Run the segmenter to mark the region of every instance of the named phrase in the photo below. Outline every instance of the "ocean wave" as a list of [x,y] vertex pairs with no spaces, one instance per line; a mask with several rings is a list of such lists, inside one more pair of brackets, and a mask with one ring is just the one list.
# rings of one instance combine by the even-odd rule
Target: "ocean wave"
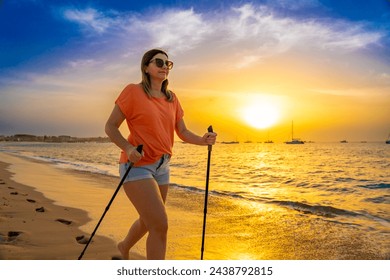
[[364,199],[364,201],[380,204],[390,204],[390,195],[384,195],[384,196],[368,198]]
[[386,189],[390,188],[390,184],[386,183],[376,183],[376,184],[360,185],[358,187],[370,189]]
[[75,162],[65,161],[55,160],[54,162],[59,168],[70,169],[82,172],[97,174],[102,175],[118,177],[118,172],[113,172],[111,166],[107,166],[103,165],[97,166],[87,164],[79,162]]
[[338,177],[340,178],[336,178],[335,181],[338,182],[352,182],[356,180],[354,178],[346,177]]
[[46,156],[42,156],[32,155],[28,153],[17,151],[6,151],[6,152],[19,156],[29,159],[40,161],[55,165],[56,167],[89,173],[110,176],[118,176],[117,172],[115,172],[113,166],[108,165],[104,164],[90,163],[84,162],[74,161]]
[[312,205],[304,203],[293,201],[273,201],[273,203],[290,208],[297,211],[302,212],[306,214],[312,214],[326,217],[331,218],[333,218],[337,216],[348,216],[352,217],[361,216],[361,214],[355,212],[337,208],[330,206],[316,205]]
[[173,183],[170,184],[171,187],[175,187],[186,191],[194,192],[198,193],[203,192],[205,191],[203,189],[191,186],[187,186],[179,184]]
[[[287,201],[277,200],[272,198],[266,197],[255,197],[251,196],[244,192],[220,191],[213,190],[208,192],[211,195],[230,198],[235,199],[240,199],[248,201],[252,201],[262,203],[272,204],[280,206],[294,210],[306,214],[310,214],[330,218],[334,218],[338,216],[346,216],[353,217],[362,216],[362,214],[351,211],[330,206],[318,205],[312,205],[305,203],[294,201]],[[174,184],[173,186],[175,186],[184,190],[191,191],[199,193],[204,193],[204,190],[196,187],[192,187],[181,185]]]

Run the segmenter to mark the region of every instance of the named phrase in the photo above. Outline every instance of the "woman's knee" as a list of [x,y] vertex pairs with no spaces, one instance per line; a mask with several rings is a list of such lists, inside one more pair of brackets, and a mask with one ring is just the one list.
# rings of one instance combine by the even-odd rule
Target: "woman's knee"
[[168,219],[166,213],[163,214],[165,215],[160,215],[159,218],[154,220],[149,223],[147,227],[150,233],[151,232],[157,233],[162,235],[166,235],[168,231]]

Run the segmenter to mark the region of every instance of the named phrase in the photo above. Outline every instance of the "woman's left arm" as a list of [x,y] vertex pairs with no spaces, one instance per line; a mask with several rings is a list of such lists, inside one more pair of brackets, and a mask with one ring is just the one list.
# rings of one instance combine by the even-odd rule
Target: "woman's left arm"
[[216,141],[216,138],[217,134],[213,132],[208,132],[203,135],[204,136],[199,136],[188,130],[183,119],[180,119],[176,125],[176,132],[180,139],[187,143],[199,145],[214,145]]

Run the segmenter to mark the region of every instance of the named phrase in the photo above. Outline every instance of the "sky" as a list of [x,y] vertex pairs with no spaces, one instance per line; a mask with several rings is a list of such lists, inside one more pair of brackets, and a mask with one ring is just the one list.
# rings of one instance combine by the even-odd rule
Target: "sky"
[[[104,125],[114,105],[115,99],[127,84],[141,82],[140,61],[144,52],[152,48],[163,48],[175,64],[169,76],[170,89],[176,93],[184,109],[186,126],[198,134],[204,134],[211,123],[218,134],[219,141],[262,141],[270,139],[280,143],[291,138],[293,124],[294,137],[309,141],[384,141],[390,132],[390,0],[273,0],[243,1],[239,0],[217,1],[192,0],[188,1],[136,1],[108,0],[94,1],[0,0],[0,135],[11,135],[21,133],[40,135],[68,135],[82,137],[105,136]],[[128,132],[122,127],[123,134]]]

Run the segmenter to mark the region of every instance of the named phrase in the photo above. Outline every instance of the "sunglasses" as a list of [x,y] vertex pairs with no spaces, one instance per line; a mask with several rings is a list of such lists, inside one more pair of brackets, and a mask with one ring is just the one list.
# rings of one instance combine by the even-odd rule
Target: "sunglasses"
[[152,60],[148,63],[150,63],[154,61],[155,61],[155,63],[158,68],[162,68],[165,64],[167,68],[169,70],[171,70],[173,67],[173,62],[168,60],[164,61],[165,60],[158,58],[156,58]]

